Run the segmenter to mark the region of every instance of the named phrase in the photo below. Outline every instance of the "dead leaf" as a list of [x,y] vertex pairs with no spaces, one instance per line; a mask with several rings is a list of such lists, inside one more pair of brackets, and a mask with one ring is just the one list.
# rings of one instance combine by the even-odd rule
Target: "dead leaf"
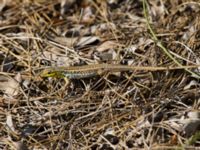
[[91,44],[97,41],[100,41],[100,38],[96,36],[86,36],[88,37],[83,37],[80,39],[79,40],[76,45],[77,46],[83,47],[83,46]]
[[115,24],[111,22],[107,23],[101,23],[97,25],[96,24],[90,27],[91,28],[85,28],[87,29],[83,32],[86,33],[90,33],[96,35],[101,35],[106,33],[107,31],[112,30],[116,30],[116,28],[117,28]]
[[63,15],[67,12],[67,10],[73,6],[75,4],[76,0],[60,0],[61,12],[62,16]]
[[189,117],[181,120],[180,119],[180,123],[184,126],[182,126],[182,132],[187,136],[185,137],[189,137],[191,136],[199,129],[200,125],[200,117],[199,119],[200,115],[200,112],[198,111],[191,111],[187,113],[187,117]]
[[64,55],[60,55],[59,52],[60,51],[56,48],[52,48],[51,51],[44,51],[43,56],[40,58],[43,59],[52,61],[52,66],[69,66],[70,64],[74,64],[75,62],[79,62],[79,58],[78,57],[74,57],[74,59],[70,59]]
[[12,97],[13,96],[17,95],[19,92],[19,83],[14,79],[8,76],[4,75],[1,74],[0,77],[0,90],[2,91],[7,95]]
[[200,119],[186,119],[185,121],[185,125],[183,127],[183,132],[185,133],[186,137],[188,137],[192,135],[197,131],[200,126]]
[[166,10],[166,9],[162,1],[156,0],[158,1],[152,1],[148,2],[152,5],[151,9],[152,7],[151,11],[153,16],[158,17],[163,17]]
[[10,0],[0,0],[0,13],[2,11],[4,7],[8,4]]
[[28,150],[28,148],[25,144],[24,142],[20,141],[16,142],[13,142],[15,146],[16,150]]
[[81,38],[75,37],[70,38],[62,37],[56,37],[55,36],[54,41],[64,46],[67,46],[68,48],[76,46],[80,47],[91,44],[97,41],[100,41],[100,38],[96,36],[86,36]]
[[99,52],[103,52],[107,50],[116,48],[118,44],[116,42],[112,41],[106,41],[103,43],[99,46],[98,46],[96,50]]
[[191,89],[193,87],[197,87],[198,85],[197,81],[193,80],[191,80],[190,83],[185,86],[184,89],[185,90]]
[[73,38],[60,37],[56,37],[55,36],[54,41],[64,46],[67,46],[69,48],[73,47],[73,46],[78,39],[78,37],[73,37],[75,38],[71,37]]
[[12,118],[11,114],[8,114],[6,118],[6,125],[10,128],[8,129],[14,132],[15,130]]
[[92,24],[95,20],[95,16],[93,12],[92,11],[92,7],[88,6],[84,9],[82,18],[81,23],[88,24]]

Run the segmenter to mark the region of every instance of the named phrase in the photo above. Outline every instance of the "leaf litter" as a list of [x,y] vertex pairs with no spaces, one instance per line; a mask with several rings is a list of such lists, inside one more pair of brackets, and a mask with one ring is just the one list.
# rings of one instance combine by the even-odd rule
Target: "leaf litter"
[[[200,30],[200,2],[195,0],[181,0],[177,1],[157,0],[153,1],[139,0],[135,1],[107,0],[102,1],[78,0],[25,0],[19,1],[1,0],[0,5],[0,61],[1,65],[0,84],[0,126],[1,130],[0,137],[0,149],[125,149],[172,149],[199,148],[200,139],[199,135],[200,119],[199,114],[200,84],[199,79],[184,70],[150,72],[146,71],[124,72],[117,74],[107,73],[101,76],[87,79],[73,80],[66,85],[65,79],[43,78],[39,76],[41,70],[46,67],[68,66],[103,63],[142,66],[162,66],[169,67],[178,65],[164,53],[161,46],[165,47],[171,56],[183,66],[199,64]],[[144,15],[144,3],[147,3],[146,10],[148,18]],[[199,74],[199,67],[190,71]],[[151,29],[147,24],[148,20]]]

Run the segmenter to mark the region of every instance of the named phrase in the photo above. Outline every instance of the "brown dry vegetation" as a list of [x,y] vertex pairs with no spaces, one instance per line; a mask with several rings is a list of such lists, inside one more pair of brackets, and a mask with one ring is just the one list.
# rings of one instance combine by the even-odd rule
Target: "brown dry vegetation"
[[181,149],[188,148],[192,149],[199,146],[199,129],[200,121],[199,116],[200,82],[198,74],[199,68],[187,70],[163,71],[152,72],[148,71],[123,72],[115,74],[108,73],[104,75],[86,79],[72,80],[67,86],[64,79],[43,78],[39,76],[41,70],[48,66],[68,66],[105,63],[114,64],[124,64],[138,66],[167,66],[194,65],[199,64],[200,58],[200,0],[147,0],[146,18],[144,14],[145,9],[142,0],[105,0],[99,1],[81,0],[14,0],[0,0],[0,61],[1,65],[0,80],[0,149],[99,149],[104,150],[137,149]]

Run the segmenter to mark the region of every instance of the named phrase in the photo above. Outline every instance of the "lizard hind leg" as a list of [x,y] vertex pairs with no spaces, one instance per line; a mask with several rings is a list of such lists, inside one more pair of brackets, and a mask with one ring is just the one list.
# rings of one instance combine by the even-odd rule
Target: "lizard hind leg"
[[65,77],[64,80],[65,82],[64,87],[68,87],[68,86],[70,83],[69,79]]

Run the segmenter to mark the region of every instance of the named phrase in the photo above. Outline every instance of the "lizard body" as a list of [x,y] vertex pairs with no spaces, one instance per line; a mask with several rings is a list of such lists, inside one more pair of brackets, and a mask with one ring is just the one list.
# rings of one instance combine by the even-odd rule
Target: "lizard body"
[[40,75],[43,77],[56,77],[61,78],[76,79],[92,77],[98,75],[100,75],[106,72],[112,72],[131,71],[136,71],[140,70],[149,71],[163,71],[183,69],[196,68],[200,67],[200,65],[183,66],[177,67],[157,67],[149,66],[151,67],[145,66],[131,66],[127,65],[109,64],[94,64],[92,65],[75,66],[65,67],[53,67],[45,69]]

